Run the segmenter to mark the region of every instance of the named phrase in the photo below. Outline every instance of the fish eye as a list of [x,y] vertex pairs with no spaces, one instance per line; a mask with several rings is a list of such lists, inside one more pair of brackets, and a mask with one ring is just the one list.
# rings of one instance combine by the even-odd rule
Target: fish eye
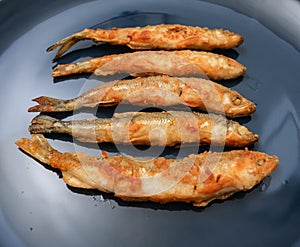
[[232,102],[236,105],[240,105],[242,101],[242,98],[238,95],[234,95],[231,100],[232,100]]
[[266,161],[266,159],[264,158],[260,158],[262,159],[257,159],[256,162],[257,165],[260,166],[264,165]]

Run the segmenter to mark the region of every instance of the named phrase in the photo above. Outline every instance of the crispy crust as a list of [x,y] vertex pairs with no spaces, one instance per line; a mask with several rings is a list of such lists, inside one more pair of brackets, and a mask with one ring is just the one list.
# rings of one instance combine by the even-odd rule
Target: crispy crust
[[116,105],[122,102],[129,103],[135,105],[169,106],[173,105],[182,104],[205,111],[222,113],[231,118],[249,115],[255,111],[256,107],[254,103],[244,97],[234,90],[230,89],[212,81],[199,78],[178,78],[166,76],[153,76],[151,77],[145,77],[128,80],[121,80],[105,83],[98,86],[87,91],[78,97],[73,99],[67,100],[56,99],[44,96],[33,99],[39,104],[28,109],[31,112],[53,112],[72,111],[84,107],[107,106]]
[[204,114],[180,111],[170,111],[166,112],[148,112],[126,113],[117,114],[112,118],[89,119],[81,120],[64,121],[45,115],[39,115],[33,119],[29,128],[30,133],[34,134],[57,133],[61,133],[70,135],[82,142],[98,143],[109,142],[117,144],[149,145],[166,146],[176,146],[182,143],[189,143],[205,145],[211,144],[216,145],[236,147],[241,147],[248,146],[254,143],[258,140],[259,136],[251,132],[245,127],[234,121],[229,121],[225,118],[221,116],[212,114]]
[[[250,189],[273,171],[277,167],[279,162],[278,157],[268,155],[263,153],[245,150],[238,150],[220,153],[204,153],[196,155],[191,155],[181,160],[174,160],[162,158],[148,159],[136,159],[132,157],[115,156],[111,157],[104,156],[100,157],[87,156],[82,153],[61,153],[55,150],[50,149],[49,145],[41,135],[33,135],[31,140],[24,138],[16,142],[19,148],[36,158],[49,165],[62,171],[64,181],[71,186],[82,188],[97,189],[102,191],[114,193],[116,196],[125,200],[136,201],[152,201],[162,203],[177,201],[191,203],[196,206],[205,206],[211,201],[217,199],[224,199],[238,191]],[[150,181],[146,180],[150,177]]]
[[54,59],[55,60],[61,56],[76,43],[81,40],[89,39],[94,41],[95,43],[100,42],[106,42],[119,45],[126,45],[133,49],[139,50],[162,49],[166,50],[185,49],[191,49],[210,50],[218,48],[219,49],[230,49],[239,46],[244,40],[242,36],[227,30],[202,28],[193,26],[187,26],[176,24],[161,24],[161,25],[141,27],[125,28],[114,28],[110,30],[100,29],[93,30],[91,29],[84,29],[83,31],[74,34],[59,41],[55,44],[49,47],[46,51],[51,51],[60,47],[60,49],[57,53]]
[[204,75],[214,80],[231,79],[241,76],[246,72],[246,68],[235,60],[225,56],[213,53],[185,50],[180,51],[143,51],[113,55],[109,55],[71,64],[60,64],[53,70],[52,75],[54,77],[58,77],[83,73],[94,73],[101,76],[117,74],[118,73],[125,73],[137,75],[143,75],[164,74],[174,76],[191,76]]

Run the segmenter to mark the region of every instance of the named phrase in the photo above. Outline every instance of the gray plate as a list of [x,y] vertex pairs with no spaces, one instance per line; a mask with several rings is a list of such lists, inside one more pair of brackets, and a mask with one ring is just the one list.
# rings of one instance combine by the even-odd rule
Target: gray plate
[[[0,127],[1,152],[0,183],[0,246],[181,246],[185,245],[210,246],[293,246],[300,246],[300,166],[299,150],[300,57],[299,53],[300,7],[299,1],[247,1],[243,3],[215,1],[211,3],[193,0],[183,1],[152,0],[148,1],[40,1],[12,1],[1,0],[0,5],[0,49],[1,101],[2,113]],[[158,205],[151,203],[126,203],[108,196],[105,201],[100,193],[70,190],[57,175],[18,150],[14,144],[17,139],[29,136],[27,128],[34,114],[27,113],[27,108],[33,105],[30,99],[42,95],[65,98],[75,98],[86,82],[86,78],[71,78],[55,83],[51,77],[53,53],[47,54],[44,49],[59,39],[86,27],[142,25],[158,23],[178,23],[230,29],[245,36],[245,43],[237,49],[228,53],[246,66],[248,70],[242,81],[233,81],[225,84],[239,91],[257,104],[257,111],[250,119],[242,120],[244,124],[262,137],[253,149],[278,155],[281,162],[277,170],[261,184],[249,192],[241,193],[221,203],[214,203],[202,210],[183,204]],[[73,61],[85,56],[97,56],[127,50],[125,48],[102,45],[85,49],[91,43],[82,43],[76,46],[77,51],[69,53],[60,62]],[[69,149],[62,140],[55,140],[51,143],[60,150]]]

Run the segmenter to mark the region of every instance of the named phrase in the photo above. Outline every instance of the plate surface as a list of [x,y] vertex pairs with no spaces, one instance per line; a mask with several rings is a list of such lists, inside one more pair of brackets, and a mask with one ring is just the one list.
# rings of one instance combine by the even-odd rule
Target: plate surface
[[[51,1],[47,3],[35,0],[29,7],[22,1],[5,1],[0,1],[1,12],[0,31],[2,39],[0,48],[1,99],[2,114],[0,124],[0,194],[0,246],[181,246],[186,245],[227,246],[300,246],[300,156],[299,108],[300,100],[299,67],[300,61],[299,46],[300,40],[291,28],[300,28],[299,17],[292,15],[286,15],[287,10],[292,11],[299,7],[299,1],[286,1],[287,5],[282,6],[271,1],[266,1],[257,7],[251,0],[244,4],[238,4],[228,1],[221,6],[217,1],[206,2],[193,0],[183,1],[156,0],[146,1]],[[86,82],[87,78],[77,78],[54,82],[51,77],[53,53],[48,54],[45,50],[48,46],[65,36],[87,27],[135,26],[160,23],[179,23],[228,29],[241,34],[246,38],[244,44],[228,54],[246,66],[248,70],[242,81],[225,83],[237,90],[257,104],[257,111],[244,124],[262,137],[253,149],[280,156],[280,164],[277,170],[261,184],[249,192],[241,193],[223,202],[214,203],[205,208],[199,209],[181,204],[159,205],[150,203],[132,204],[111,198],[105,199],[99,194],[89,194],[70,190],[56,174],[46,169],[38,163],[18,150],[14,142],[22,137],[30,137],[27,128],[34,114],[28,113],[27,109],[34,104],[31,99],[41,95],[46,95],[61,98],[73,98],[81,91]],[[91,43],[84,42],[76,45],[77,52],[69,53],[60,61],[67,62],[76,60],[86,56],[98,56],[115,52],[121,52],[127,49],[105,45],[93,46],[87,49]],[[62,140],[54,140],[52,145],[61,150],[66,148]]]

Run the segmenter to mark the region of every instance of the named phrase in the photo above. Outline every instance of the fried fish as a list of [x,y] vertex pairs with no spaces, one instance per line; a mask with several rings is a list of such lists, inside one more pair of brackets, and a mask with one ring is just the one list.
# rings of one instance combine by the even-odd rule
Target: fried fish
[[87,189],[97,189],[104,192],[113,193],[117,197],[121,198],[128,201],[150,201],[162,203],[173,202],[182,202],[191,203],[195,206],[205,206],[210,202],[217,199],[224,199],[239,191],[249,190],[259,183],[275,169],[278,165],[279,161],[278,157],[259,152],[244,150],[236,150],[222,153],[214,152],[209,152],[198,154],[194,154],[182,159],[168,159],[161,157],[150,159],[144,159],[125,156],[99,156],[101,157],[88,156],[83,153],[61,153],[50,146],[42,134],[32,135],[32,140],[25,138],[20,139],[16,143],[19,148],[43,163],[61,170],[63,176],[63,180],[70,186]]
[[93,73],[98,76],[104,76],[118,74],[126,74],[136,76],[142,76],[160,74],[164,74],[172,76],[205,76],[214,80],[223,80],[236,78],[242,75],[246,72],[246,68],[234,59],[221,55],[209,52],[185,50],[179,51],[141,51],[128,53],[108,55],[100,57],[69,64],[60,64],[53,69],[52,76],[54,77],[58,77],[84,73]]
[[115,28],[108,30],[98,28],[97,30],[89,29],[85,29],[82,31],[71,35],[59,41],[47,49],[47,52],[60,48],[55,57],[54,60],[58,59],[76,43],[82,40],[91,40],[95,42],[105,42],[117,45],[126,45],[133,49],[139,50],[144,49],[148,50],[153,49],[173,50],[178,49],[191,49],[210,50],[219,48],[220,49],[229,49],[239,46],[243,41],[243,37],[240,35],[227,30],[202,28],[194,26],[187,26],[176,24],[160,24],[160,25],[141,27]]
[[69,100],[57,99],[43,96],[33,99],[39,104],[28,109],[31,112],[56,112],[71,111],[85,107],[108,106],[116,105],[123,103],[144,106],[170,106],[180,104],[210,112],[223,113],[227,116],[232,118],[250,115],[256,110],[255,104],[234,90],[230,89],[219,84],[211,81],[199,78],[178,78],[166,76],[152,76],[150,77],[144,77],[126,80],[119,80],[102,84],[87,91],[78,97]]
[[176,146],[188,143],[206,145],[222,145],[234,147],[239,147],[248,146],[256,142],[259,137],[237,122],[229,120],[222,116],[213,114],[203,114],[195,112],[172,111],[166,112],[138,112],[132,113],[128,112],[115,114],[113,118],[105,118],[95,119],[95,118],[80,120],[64,121],[45,115],[39,115],[33,119],[29,128],[29,132],[33,134],[58,133],[70,135],[82,142],[98,143],[109,142],[117,144],[149,145],[166,146]]

